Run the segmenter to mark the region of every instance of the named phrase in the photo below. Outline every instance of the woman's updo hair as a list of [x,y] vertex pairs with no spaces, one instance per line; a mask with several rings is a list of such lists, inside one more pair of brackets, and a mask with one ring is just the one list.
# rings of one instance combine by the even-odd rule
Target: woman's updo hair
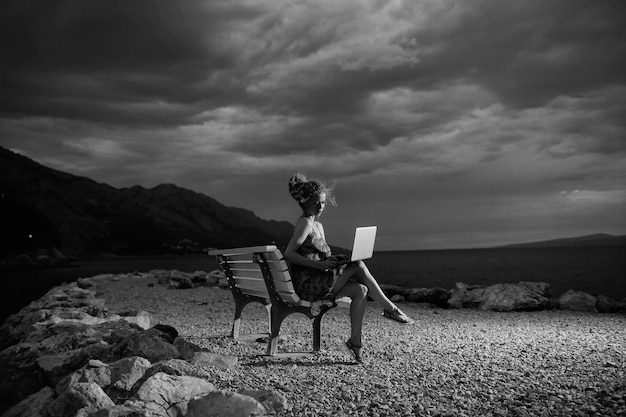
[[321,193],[325,193],[327,202],[334,206],[337,204],[332,194],[332,188],[319,181],[315,180],[307,181],[306,177],[302,174],[298,173],[291,177],[289,181],[289,191],[292,197],[301,205],[306,204],[312,197]]

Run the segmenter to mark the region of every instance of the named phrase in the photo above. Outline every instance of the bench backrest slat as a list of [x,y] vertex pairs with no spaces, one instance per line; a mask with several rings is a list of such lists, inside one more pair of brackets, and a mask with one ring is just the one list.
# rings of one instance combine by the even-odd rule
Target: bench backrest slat
[[294,305],[310,305],[309,301],[301,300],[295,292],[287,263],[284,259],[281,251],[274,246],[261,246],[259,247],[238,248],[208,252],[211,255],[217,255],[223,263],[227,265],[237,288],[245,294],[266,298],[270,298],[260,265],[255,254],[261,254],[271,274],[274,288],[279,297],[285,302]]
[[237,287],[243,291],[248,290],[261,291],[265,291],[267,294],[267,289],[264,280],[252,279],[243,278],[239,277],[234,277]]
[[[224,261],[228,262],[231,269],[246,270],[256,270],[257,264],[253,261],[252,256],[254,255],[249,255],[250,259],[246,261],[233,261],[227,257],[222,258]],[[272,272],[277,271],[288,271],[288,264],[284,261],[267,261],[268,266]]]
[[[262,279],[249,278],[237,276],[234,276],[234,278],[238,288],[245,292],[245,290],[250,289],[256,290],[260,291],[263,290],[267,291],[265,281]],[[290,293],[294,292],[292,286],[287,283],[283,282],[275,283],[275,287],[276,291],[284,293]]]
[[250,278],[250,279],[254,278],[258,279],[263,280],[262,270],[257,266],[256,270],[251,267],[246,268],[234,267],[231,265],[230,269],[234,277],[235,276],[245,278]]
[[219,250],[211,250],[208,254],[213,256],[220,255],[229,255],[244,254],[248,254],[260,252],[271,252],[277,250],[277,247],[274,245],[268,245],[266,246],[245,247],[239,248],[235,248]]

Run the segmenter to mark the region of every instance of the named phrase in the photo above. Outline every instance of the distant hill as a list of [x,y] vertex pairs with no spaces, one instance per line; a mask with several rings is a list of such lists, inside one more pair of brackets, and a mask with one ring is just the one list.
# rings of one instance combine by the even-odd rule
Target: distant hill
[[554,239],[550,240],[506,245],[500,247],[509,248],[540,247],[562,247],[585,246],[617,246],[626,245],[626,235],[617,236],[599,233],[601,234],[598,234],[587,235],[578,237]]
[[169,184],[149,189],[138,186],[120,189],[82,177],[76,176],[46,167],[30,159],[0,147],[0,221],[2,237],[0,241],[0,263],[25,263],[38,257],[43,262],[64,257],[79,258],[106,255],[145,255],[175,253],[197,253],[209,248],[220,248],[273,243],[286,245],[293,231],[293,224],[261,219],[249,210],[225,206],[211,197]]

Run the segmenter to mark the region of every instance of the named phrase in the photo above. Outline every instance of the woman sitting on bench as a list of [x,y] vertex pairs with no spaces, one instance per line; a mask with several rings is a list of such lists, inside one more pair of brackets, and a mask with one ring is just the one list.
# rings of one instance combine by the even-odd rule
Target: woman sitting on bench
[[357,362],[362,362],[361,345],[362,323],[365,310],[365,303],[368,295],[383,307],[383,316],[404,324],[414,323],[386,297],[375,279],[362,261],[353,262],[338,267],[339,262],[347,258],[343,255],[333,255],[325,240],[324,227],[318,220],[327,203],[336,205],[331,190],[319,181],[307,181],[304,175],[298,173],[289,180],[289,192],[301,207],[303,213],[297,220],[294,233],[285,251],[285,257],[290,264],[294,287],[300,298],[310,301],[315,301],[326,298],[335,298],[348,297],[352,300],[350,309],[351,325],[351,336],[345,344],[353,354]]

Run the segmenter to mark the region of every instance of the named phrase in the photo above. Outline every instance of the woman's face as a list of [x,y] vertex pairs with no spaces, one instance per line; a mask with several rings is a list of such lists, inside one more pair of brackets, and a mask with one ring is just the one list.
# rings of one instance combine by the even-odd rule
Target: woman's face
[[312,197],[303,205],[303,209],[305,216],[312,216],[319,217],[324,210],[326,203],[326,194],[322,192],[323,193],[316,194]]

